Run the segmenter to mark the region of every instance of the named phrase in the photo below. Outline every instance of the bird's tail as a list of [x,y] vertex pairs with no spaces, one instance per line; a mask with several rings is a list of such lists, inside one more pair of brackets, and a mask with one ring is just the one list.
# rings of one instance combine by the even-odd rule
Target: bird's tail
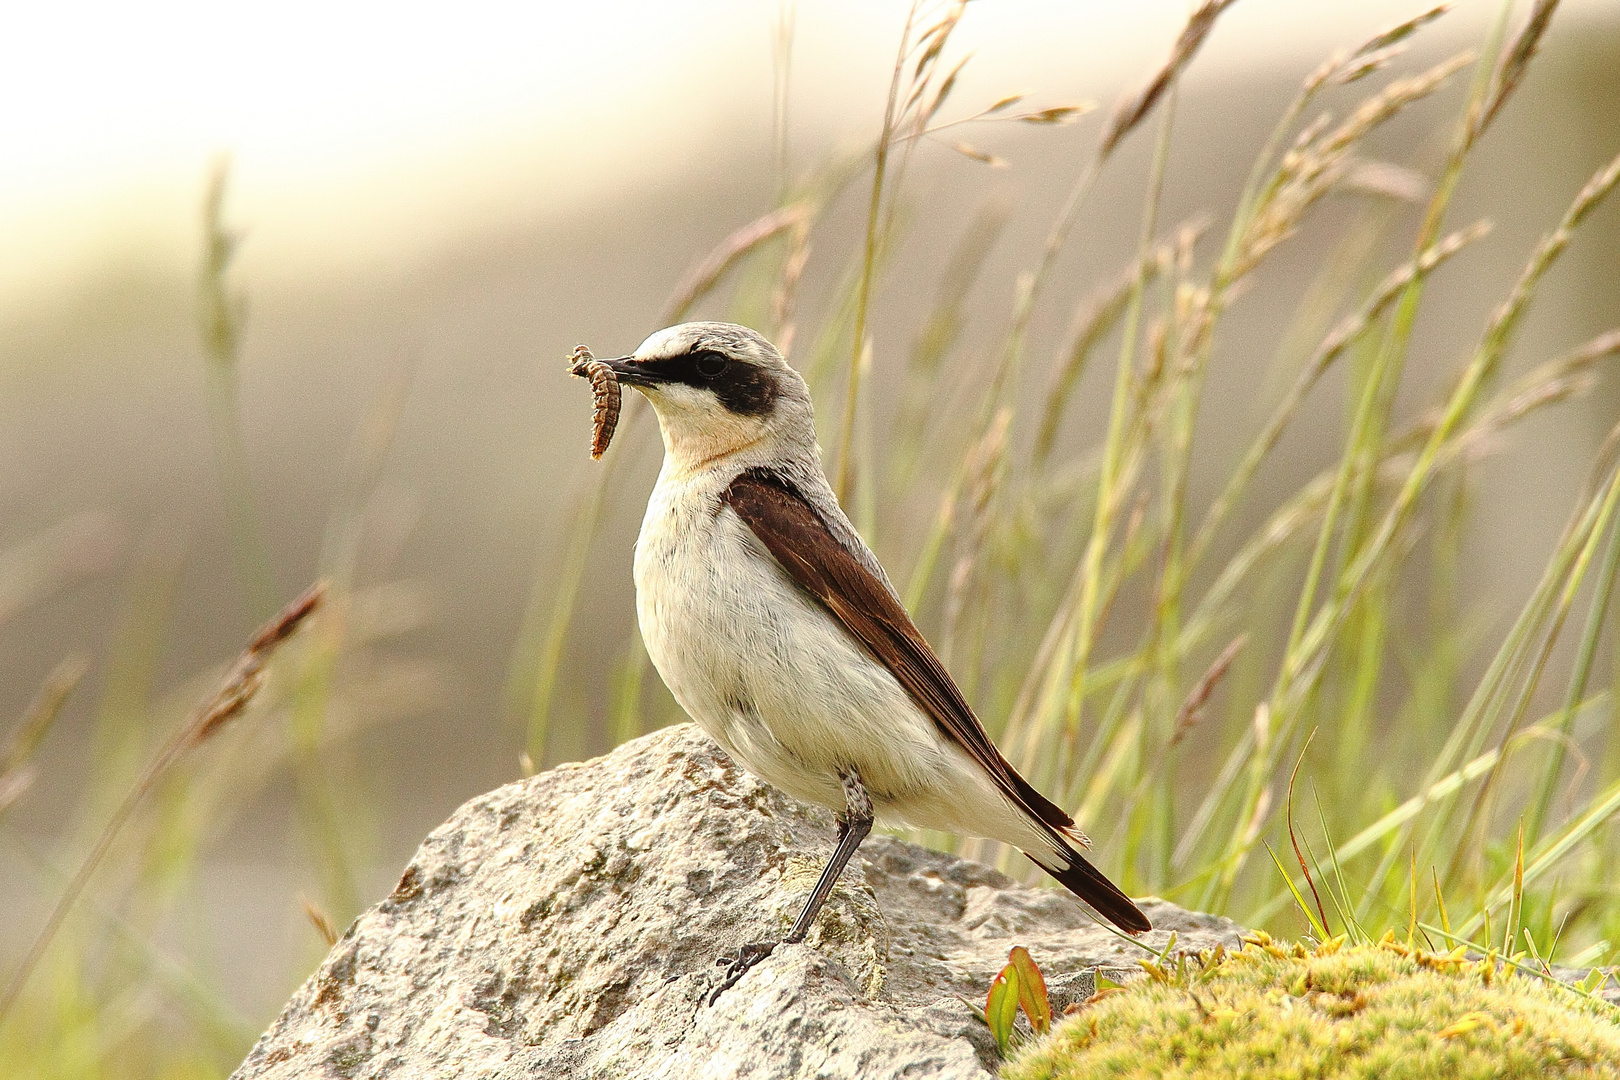
[[1134,902],[1078,852],[1065,845],[1059,850],[1048,850],[1037,853],[1025,852],[1029,857],[1073,893],[1120,929],[1134,935],[1151,930],[1151,923]]

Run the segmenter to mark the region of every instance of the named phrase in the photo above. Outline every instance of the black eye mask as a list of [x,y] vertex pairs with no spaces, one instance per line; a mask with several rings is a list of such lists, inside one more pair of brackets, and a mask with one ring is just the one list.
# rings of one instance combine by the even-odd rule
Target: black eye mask
[[733,359],[718,351],[702,349],[645,364],[646,369],[664,381],[682,384],[714,392],[726,409],[736,415],[761,416],[771,412],[778,393],[776,379],[770,372],[750,362]]

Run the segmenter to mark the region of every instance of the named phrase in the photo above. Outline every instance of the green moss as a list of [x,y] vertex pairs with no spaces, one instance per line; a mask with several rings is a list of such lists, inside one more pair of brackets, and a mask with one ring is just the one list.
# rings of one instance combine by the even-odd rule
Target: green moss
[[1531,977],[1504,978],[1498,964],[1411,949],[1389,938],[1375,945],[1343,947],[1335,941],[1312,952],[1256,934],[1237,952],[1204,953],[1170,970],[1150,968],[1150,979],[1090,1002],[1005,1066],[1004,1080],[1081,1080],[1100,1077],[1253,1078],[1375,1078],[1620,1077],[1620,1011]]

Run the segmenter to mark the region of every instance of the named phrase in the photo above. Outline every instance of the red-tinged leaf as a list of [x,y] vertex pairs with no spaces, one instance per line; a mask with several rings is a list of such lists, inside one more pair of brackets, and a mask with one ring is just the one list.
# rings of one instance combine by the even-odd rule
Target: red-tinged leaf
[[985,1011],[986,1020],[1001,1053],[1005,1056],[1010,1046],[1013,1029],[1019,1006],[1018,971],[1010,964],[998,974],[991,987],[987,999]]
[[1050,1030],[1052,1016],[1050,1003],[1043,975],[1024,946],[1014,946],[1009,953],[1009,965],[1019,973],[1017,986],[1020,1005],[1029,1019],[1032,1028],[1038,1034],[1045,1034]]

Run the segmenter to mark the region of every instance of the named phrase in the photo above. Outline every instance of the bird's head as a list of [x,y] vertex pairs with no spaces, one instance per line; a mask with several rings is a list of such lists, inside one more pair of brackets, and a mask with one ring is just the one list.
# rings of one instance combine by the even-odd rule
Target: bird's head
[[643,392],[656,411],[669,463],[681,471],[698,471],[718,459],[757,448],[762,458],[816,452],[812,404],[806,383],[770,342],[751,329],[723,322],[694,322],[673,326],[650,335],[631,356],[606,361],[622,382]]

